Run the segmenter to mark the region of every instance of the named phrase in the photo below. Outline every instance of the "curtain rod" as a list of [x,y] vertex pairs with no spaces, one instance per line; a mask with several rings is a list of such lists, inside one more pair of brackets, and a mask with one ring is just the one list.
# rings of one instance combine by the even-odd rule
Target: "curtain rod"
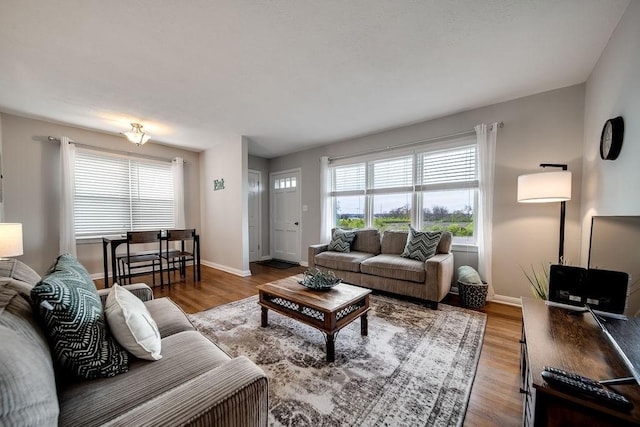
[[[467,131],[425,139],[381,148],[341,156],[329,157],[329,161],[339,160],[354,157],[382,152],[389,150],[408,147],[428,142],[432,142],[470,135],[474,135],[476,130],[472,129]],[[504,122],[498,122],[497,125],[498,128],[504,128]]]
[[[130,152],[125,151],[106,148],[88,144],[81,143],[71,140],[68,141],[74,145],[92,150],[106,152],[114,154],[125,155],[133,157],[136,157],[165,162],[172,162],[173,159],[162,157],[149,155]],[[60,138],[48,136],[48,140],[52,142],[60,142]],[[188,162],[184,161],[185,165]]]

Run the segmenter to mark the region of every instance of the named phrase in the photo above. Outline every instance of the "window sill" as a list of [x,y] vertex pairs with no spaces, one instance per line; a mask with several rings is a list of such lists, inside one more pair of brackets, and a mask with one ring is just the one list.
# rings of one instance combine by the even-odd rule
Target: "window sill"
[[452,243],[452,251],[455,252],[473,253],[477,253],[478,251],[478,247],[476,244],[458,243],[454,243],[456,242]]

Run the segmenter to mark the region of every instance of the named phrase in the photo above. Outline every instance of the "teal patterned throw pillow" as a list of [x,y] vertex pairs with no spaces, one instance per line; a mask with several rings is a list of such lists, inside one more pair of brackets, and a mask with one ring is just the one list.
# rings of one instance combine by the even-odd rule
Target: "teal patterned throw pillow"
[[425,261],[435,255],[442,233],[441,231],[428,231],[424,232],[418,231],[410,227],[405,248],[401,256],[421,261]]
[[81,378],[87,379],[114,376],[128,371],[128,355],[113,338],[107,334],[102,303],[93,282],[85,268],[69,253],[59,256],[56,262],[38,284],[33,287],[31,294],[34,310],[41,319],[48,337],[53,356],[59,366]]
[[356,231],[350,231],[339,229],[335,229],[333,232],[332,239],[328,246],[328,251],[345,252],[350,252],[350,247],[356,235]]

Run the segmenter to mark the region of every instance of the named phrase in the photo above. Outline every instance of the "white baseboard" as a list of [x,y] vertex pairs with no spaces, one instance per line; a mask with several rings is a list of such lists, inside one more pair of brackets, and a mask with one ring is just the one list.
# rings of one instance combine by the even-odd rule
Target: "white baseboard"
[[201,264],[206,266],[230,273],[242,277],[246,277],[251,276],[251,270],[240,270],[230,267],[211,262],[209,261],[201,260]]
[[300,261],[300,265],[304,267],[308,267],[308,262],[304,261]]
[[494,302],[502,304],[514,306],[521,307],[521,299],[519,298],[501,295],[494,295],[491,301]]
[[271,260],[272,258],[271,256],[267,255],[263,256],[261,256],[259,260],[260,261],[264,261]]

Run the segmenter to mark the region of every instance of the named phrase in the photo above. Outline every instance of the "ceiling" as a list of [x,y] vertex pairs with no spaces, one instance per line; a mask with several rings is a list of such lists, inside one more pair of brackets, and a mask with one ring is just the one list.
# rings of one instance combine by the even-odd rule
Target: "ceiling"
[[630,0],[428,0],[420,1],[398,0],[188,0],[1,0],[0,5],[0,111],[117,134],[130,128],[129,122],[140,122],[156,142],[202,151],[221,143],[237,143],[240,135],[249,137],[249,153],[267,158],[562,87],[585,82]]

